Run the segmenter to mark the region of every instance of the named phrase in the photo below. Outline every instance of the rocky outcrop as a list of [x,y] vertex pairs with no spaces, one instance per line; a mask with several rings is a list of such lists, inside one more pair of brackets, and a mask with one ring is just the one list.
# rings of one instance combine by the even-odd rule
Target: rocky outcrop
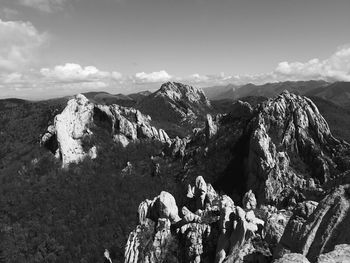
[[[56,156],[62,159],[63,166],[64,165],[75,162],[78,162],[88,156],[95,158],[96,148],[92,147],[88,149],[84,149],[82,145],[82,141],[86,136],[90,136],[92,133],[90,129],[90,125],[93,121],[93,113],[94,105],[83,95],[79,94],[73,99],[68,101],[67,105],[61,114],[56,115],[53,125],[48,127],[47,131],[42,138],[42,144],[46,145]],[[58,148],[51,148],[53,144]]]
[[342,244],[340,245],[336,245],[334,250],[330,252],[323,254],[318,257],[318,263],[345,263],[350,262],[350,245],[348,244]]
[[205,133],[207,141],[209,141],[212,137],[216,135],[218,129],[216,124],[213,120],[212,116],[209,114],[207,114],[205,125]]
[[277,260],[273,261],[273,263],[310,263],[308,259],[304,256],[302,254],[294,253],[288,253],[290,254],[286,254],[281,258]]
[[176,135],[183,137],[191,133],[192,129],[196,127],[203,126],[206,114],[211,112],[212,108],[210,103],[203,91],[199,88],[174,82],[167,82],[162,85],[159,90],[146,97],[135,106],[136,108],[145,113],[151,115],[153,119],[165,127],[171,128],[172,132]]
[[349,211],[350,205],[350,185],[344,185],[338,187],[323,199],[316,207],[310,208],[315,210],[311,214],[307,213],[302,217],[298,211],[296,211],[286,227],[280,242],[279,252],[290,251],[300,253],[304,255],[312,262],[316,261],[318,255],[332,251],[336,245],[341,244],[348,243],[350,239],[349,231],[350,219],[350,215]]
[[89,145],[85,143],[90,138],[96,136],[92,130],[105,129],[115,141],[125,147],[131,142],[136,142],[143,139],[152,139],[157,140],[163,143],[171,143],[170,138],[164,130],[156,128],[150,125],[151,119],[149,116],[143,114],[138,110],[117,105],[101,105],[92,103],[83,95],[79,94],[72,99],[68,101],[66,108],[60,114],[56,115],[53,125],[49,126],[46,133],[42,136],[41,143],[47,148],[55,154],[55,156],[61,159],[64,167],[71,163],[77,163],[87,157],[93,158],[97,157],[97,145]]
[[[129,236],[125,252],[125,263],[136,262],[186,262],[190,263],[209,262],[230,262],[242,262],[248,257],[256,258],[257,248],[253,243],[252,238],[259,236],[259,226],[265,223],[261,220],[256,218],[253,211],[257,207],[253,192],[248,192],[244,201],[244,207],[235,206],[232,200],[227,196],[219,196],[209,183],[208,185],[201,176],[196,178],[194,186],[188,185],[187,199],[179,217],[175,200],[169,193],[163,192],[152,201],[147,199],[139,205],[139,224]],[[259,258],[266,258],[263,254]]]
[[246,162],[245,172],[247,179],[247,188],[259,193],[258,198],[261,202],[269,202],[286,206],[294,204],[302,199],[301,189],[314,188],[323,184],[339,172],[339,166],[335,157],[348,146],[333,137],[327,124],[312,101],[307,98],[285,92],[277,97],[262,104],[258,110],[256,116],[249,123],[250,136],[249,141],[249,151]]

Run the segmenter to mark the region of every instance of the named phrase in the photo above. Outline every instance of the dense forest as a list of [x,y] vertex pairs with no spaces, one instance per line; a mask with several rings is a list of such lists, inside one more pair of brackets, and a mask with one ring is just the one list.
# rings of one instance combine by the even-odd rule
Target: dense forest
[[[123,258],[124,245],[132,226],[136,224],[136,209],[142,200],[156,196],[165,189],[173,193],[176,186],[173,176],[167,176],[171,172],[161,168],[161,176],[152,176],[151,162],[145,161],[161,152],[161,145],[153,140],[131,145],[124,149],[113,143],[109,135],[102,136],[105,140],[98,142],[85,142],[97,144],[104,149],[94,161],[87,159],[78,165],[73,164],[67,169],[62,169],[61,164],[50,152],[40,146],[40,137],[55,113],[61,110],[61,106],[56,104],[17,102],[16,105],[6,103],[0,114],[1,136],[0,205],[0,262],[104,262],[103,251],[109,249],[113,258],[117,258],[118,262]],[[135,164],[135,169],[122,173],[128,161]]]

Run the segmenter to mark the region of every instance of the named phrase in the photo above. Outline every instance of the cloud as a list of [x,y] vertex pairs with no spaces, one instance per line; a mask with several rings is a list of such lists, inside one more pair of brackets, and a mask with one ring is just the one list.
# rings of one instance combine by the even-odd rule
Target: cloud
[[350,81],[350,47],[346,47],[341,49],[340,49],[328,58],[329,59],[322,60],[315,58],[308,61],[304,63],[300,62],[280,62],[274,72],[280,79],[300,80],[321,79],[329,81]]
[[67,1],[68,0],[18,0],[18,3],[24,6],[30,7],[47,13],[51,13],[53,12],[62,10],[64,5]]
[[4,17],[9,20],[16,18],[19,14],[19,12],[17,10],[5,7],[1,11],[0,9],[0,14]]
[[203,84],[208,85],[213,84],[213,85],[229,83],[227,82],[233,77],[225,75],[226,74],[222,72],[218,74],[211,74],[203,75],[196,73],[191,75],[186,78],[182,79],[181,78],[178,80],[183,81],[187,81],[191,83],[200,85]]
[[153,83],[164,82],[168,81],[173,77],[166,72],[167,71],[162,70],[161,71],[149,73],[142,72],[138,73],[135,74],[134,78],[134,82],[139,83]]
[[0,19],[0,69],[7,70],[17,70],[24,67],[35,59],[37,49],[45,43],[47,39],[47,34],[43,33],[39,33],[37,29],[29,22],[15,21],[4,21]]
[[310,59],[309,61],[303,62],[280,62],[273,71],[260,74],[251,74],[227,76],[223,73],[215,75],[206,75],[194,74],[182,80],[202,86],[219,85],[223,85],[231,83],[237,85],[243,85],[248,83],[259,84],[263,84],[269,82],[296,81],[305,80],[303,81],[312,80],[323,80],[331,82],[340,81],[350,81],[350,47],[344,47],[339,49],[328,58],[322,60],[317,58]]
[[83,67],[81,65],[73,63],[67,63],[64,65],[56,65],[53,69],[47,68],[41,68],[40,72],[42,76],[49,80],[56,82],[74,83],[85,82],[96,82],[104,80],[112,81],[121,79],[122,75],[118,72],[110,72],[102,71],[93,66],[89,66]]

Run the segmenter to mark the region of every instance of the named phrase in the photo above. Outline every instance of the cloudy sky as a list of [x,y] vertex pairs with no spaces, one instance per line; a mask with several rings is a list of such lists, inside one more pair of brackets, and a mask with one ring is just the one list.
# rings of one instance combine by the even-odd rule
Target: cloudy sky
[[241,84],[249,82],[257,83],[290,80],[324,79],[330,81],[350,81],[350,0],[140,0],[0,0],[0,97],[16,97],[36,99],[67,95],[90,90],[101,90],[113,93],[127,93],[159,87],[160,83],[170,80],[175,80],[203,87],[230,83]]

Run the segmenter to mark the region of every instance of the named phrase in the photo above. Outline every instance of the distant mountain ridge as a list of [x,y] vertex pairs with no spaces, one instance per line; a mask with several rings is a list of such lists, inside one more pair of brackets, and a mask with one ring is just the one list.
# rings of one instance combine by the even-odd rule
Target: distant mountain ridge
[[344,107],[348,109],[350,109],[350,82],[336,82],[327,86],[314,89],[310,91],[305,94],[307,96],[313,96],[321,98],[332,102],[336,104]]
[[251,96],[255,96],[272,97],[277,95],[286,90],[293,93],[303,95],[312,90],[329,85],[329,83],[322,81],[310,80],[312,81],[289,81],[273,83],[268,83],[260,85],[257,85],[250,83],[240,86],[235,86],[231,84],[224,87],[213,87],[205,88],[204,90],[207,94],[210,100],[231,99],[237,99],[243,97]]

